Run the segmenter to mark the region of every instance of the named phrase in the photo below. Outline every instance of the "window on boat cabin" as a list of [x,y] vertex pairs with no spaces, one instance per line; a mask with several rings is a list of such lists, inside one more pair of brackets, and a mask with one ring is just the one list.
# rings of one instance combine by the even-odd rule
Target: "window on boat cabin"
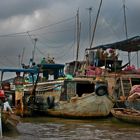
[[93,82],[92,84],[88,81],[65,81],[64,84],[61,89],[60,101],[66,101],[70,99],[72,97],[78,96],[80,97],[84,94],[89,94],[94,92],[95,90],[95,85]]
[[140,83],[140,78],[131,78],[132,86],[137,85],[139,85]]
[[95,89],[94,87],[95,87],[93,82],[92,84],[88,82],[83,82],[81,83],[77,83],[76,88],[76,93],[80,98],[83,94],[87,94],[92,93],[96,90]]
[[83,94],[87,94],[91,93],[95,91],[94,87],[95,87],[93,82],[92,84],[88,81],[69,81],[71,82],[67,82],[66,86],[66,90],[68,99],[70,99],[72,97],[77,96],[81,97]]

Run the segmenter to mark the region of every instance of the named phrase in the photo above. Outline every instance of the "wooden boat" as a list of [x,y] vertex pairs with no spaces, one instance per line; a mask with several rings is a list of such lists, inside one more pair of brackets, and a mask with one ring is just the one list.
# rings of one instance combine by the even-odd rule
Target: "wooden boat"
[[[11,80],[7,79],[9,80],[7,81],[2,80],[5,78],[3,77],[7,75],[5,74],[10,74],[8,73],[13,74],[14,72],[14,77],[16,72],[20,72],[24,74],[25,73],[31,73],[33,75],[35,71],[32,69],[24,69],[10,68],[6,69],[8,68],[2,68],[4,69],[0,69],[1,73],[1,81],[0,88],[2,92],[2,95],[0,91],[0,103],[1,102],[3,102],[3,99],[6,98],[7,98],[9,103],[12,108],[12,109],[16,115],[20,115],[20,116],[27,113],[28,114],[30,114],[28,110],[27,112],[27,106],[28,105],[24,104],[24,108],[22,111],[20,105],[17,107],[15,107],[15,89],[13,87],[12,78]],[[26,99],[26,98],[32,93],[26,92],[24,97],[23,99],[23,103]],[[34,86],[34,83],[33,84]]]
[[105,117],[109,115],[112,108],[114,104],[113,100],[108,94],[107,88],[107,84],[103,81],[97,81],[92,79],[84,78],[75,78],[71,80],[64,80],[64,84],[62,88],[60,97],[59,101],[55,101],[54,99],[54,106],[53,106],[47,110],[47,114],[53,116],[61,117],[80,118],[90,118],[101,117]]
[[[109,94],[114,97],[115,101],[115,107],[122,108],[128,108],[128,107],[140,110],[140,102],[139,102],[136,100],[131,103],[129,101],[129,104],[126,104],[126,101],[130,94],[130,92],[133,86],[138,85],[140,85],[140,69],[135,67],[137,66],[131,65],[130,59],[131,61],[130,55],[128,55],[128,63],[124,64],[123,65],[123,60],[119,59],[118,55],[114,55],[114,51],[118,50],[119,51],[127,52],[129,54],[132,52],[138,52],[140,49],[139,44],[140,46],[140,36],[135,36],[128,39],[113,43],[110,44],[100,45],[96,47],[92,48],[86,49],[87,53],[86,64],[88,64],[88,66],[92,65],[94,66],[93,68],[88,70],[89,71],[93,72],[92,73],[88,73],[85,75],[81,74],[83,73],[78,74],[82,77],[86,76],[91,77],[96,77],[97,74],[101,77],[104,77],[107,82],[108,82],[108,86]],[[98,65],[96,66],[94,57],[96,53],[97,49],[101,49],[99,61],[98,59]],[[110,53],[110,49],[112,54],[113,51],[113,54],[110,58],[110,54],[109,56],[104,55],[105,53],[106,52]],[[101,72],[100,75],[97,73],[96,74],[96,69],[100,69]],[[105,52],[103,53],[102,53],[104,49]],[[137,62],[138,64],[138,60],[137,58]]]
[[2,131],[4,132],[17,130],[17,126],[20,121],[20,117],[13,113],[11,113],[7,111],[1,111],[1,115],[2,125]]
[[140,111],[139,111],[132,109],[118,108],[113,108],[111,111],[112,115],[116,118],[122,121],[132,123],[140,124]]
[[[115,103],[115,107],[126,107],[125,103],[128,96],[133,85],[140,84],[140,78],[139,71],[135,69],[128,69],[131,68],[129,61],[127,64],[122,65],[122,61],[117,58],[119,56],[113,56],[108,58],[104,57],[99,59],[98,65],[94,65],[94,52],[96,52],[96,49],[101,49],[105,50],[107,49],[111,49],[115,51],[117,49],[123,51],[130,52],[128,53],[133,52],[140,50],[139,46],[140,44],[140,37],[136,36],[129,39],[114,43],[110,44],[106,44],[85,50],[89,52],[86,53],[86,60],[80,63],[79,68],[75,68],[75,64],[72,63],[73,67],[69,68],[71,73],[70,74],[77,76],[73,79],[67,80],[64,81],[64,86],[61,91],[60,100],[56,103],[54,99],[54,107],[51,108],[47,110],[47,114],[55,116],[72,117],[98,117],[107,116],[113,107],[114,103],[113,101],[114,99]],[[101,86],[101,93],[109,93],[106,95],[100,96],[96,91],[96,85],[98,82],[94,79],[98,79],[97,78],[101,79],[105,79],[102,81],[106,81],[106,86],[107,84],[106,91],[104,87],[105,86]],[[96,104],[100,102],[103,102],[103,104]],[[65,99],[64,101],[62,98],[63,96]],[[101,67],[104,66],[104,69]],[[131,51],[130,50],[132,47]]]
[[[122,60],[119,60],[119,58],[115,58],[118,56],[108,58],[104,58],[100,59],[98,65],[93,66],[94,56],[94,52],[97,49],[114,49],[114,50],[118,49],[122,51],[130,52],[130,47],[132,52],[140,50],[139,46],[140,44],[140,37],[136,36],[129,39],[114,43],[110,44],[107,44],[88,49],[89,53],[86,58],[86,60],[79,64],[78,63],[78,68],[73,67],[73,71],[70,67],[71,72],[70,74],[74,75],[74,78],[70,77],[69,79],[64,79],[64,85],[62,86],[60,96],[58,93],[59,100],[57,100],[53,97],[51,95],[47,97],[46,103],[49,109],[45,108],[48,115],[56,116],[85,118],[86,117],[103,117],[108,116],[110,112],[114,105],[115,100],[115,107],[126,107],[126,100],[130,92],[132,86],[140,83],[140,78],[139,71],[135,69],[129,69],[130,63],[122,65]],[[105,68],[101,68],[103,65]],[[93,56],[90,58],[89,56]],[[74,66],[76,65],[72,63]],[[126,66],[129,65],[129,67]]]
[[[62,77],[60,80],[60,76],[62,76],[63,72],[64,65],[60,64],[44,64],[41,66],[41,70],[35,71],[37,70],[31,69],[19,69],[15,68],[5,69],[0,69],[1,73],[1,88],[4,92],[6,96],[10,97],[10,103],[13,108],[14,113],[21,116],[31,116],[34,110],[46,111],[47,107],[48,108],[47,102],[47,98],[51,93],[51,96],[57,96],[60,91],[61,86],[63,82],[63,81]],[[14,86],[12,82],[12,78],[11,80],[3,81],[3,77],[4,73],[10,73],[8,72],[12,73],[21,72],[24,76],[26,72],[26,74],[30,74],[32,77],[32,82],[27,82],[26,80],[26,84],[24,86],[24,96],[23,98],[24,108],[22,111],[20,106],[17,106],[15,109],[15,91]],[[49,73],[49,72],[54,73],[54,80],[48,80],[47,77]],[[45,76],[44,75],[43,80],[40,77],[40,73],[41,73],[43,72]],[[34,76],[35,72],[37,74],[37,78],[38,79],[34,80]]]

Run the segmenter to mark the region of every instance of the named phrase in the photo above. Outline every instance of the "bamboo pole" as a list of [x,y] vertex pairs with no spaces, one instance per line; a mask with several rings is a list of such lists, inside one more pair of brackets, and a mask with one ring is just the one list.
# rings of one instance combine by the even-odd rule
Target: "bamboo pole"
[[0,106],[0,138],[4,137],[2,135],[2,110]]

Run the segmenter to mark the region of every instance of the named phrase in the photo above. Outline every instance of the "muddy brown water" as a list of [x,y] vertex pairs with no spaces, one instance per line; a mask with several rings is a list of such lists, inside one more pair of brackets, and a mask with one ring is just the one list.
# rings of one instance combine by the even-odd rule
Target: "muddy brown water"
[[23,118],[17,127],[17,131],[12,132],[3,134],[3,140],[139,140],[140,138],[140,126],[138,123],[137,125],[121,122],[114,118],[101,119],[87,120],[83,120],[65,119],[59,118],[41,117],[38,117],[34,118]]

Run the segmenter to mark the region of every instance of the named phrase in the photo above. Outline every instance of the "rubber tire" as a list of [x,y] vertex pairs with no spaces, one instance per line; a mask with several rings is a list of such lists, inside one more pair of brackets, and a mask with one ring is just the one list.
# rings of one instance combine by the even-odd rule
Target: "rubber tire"
[[49,96],[47,97],[48,109],[50,109],[54,107],[54,100],[55,100],[54,96]]
[[[97,86],[97,90],[96,88],[95,91],[96,95],[101,96],[107,95],[108,94],[107,89],[107,87],[102,85],[98,87]],[[104,91],[100,93],[99,91],[102,90]]]

